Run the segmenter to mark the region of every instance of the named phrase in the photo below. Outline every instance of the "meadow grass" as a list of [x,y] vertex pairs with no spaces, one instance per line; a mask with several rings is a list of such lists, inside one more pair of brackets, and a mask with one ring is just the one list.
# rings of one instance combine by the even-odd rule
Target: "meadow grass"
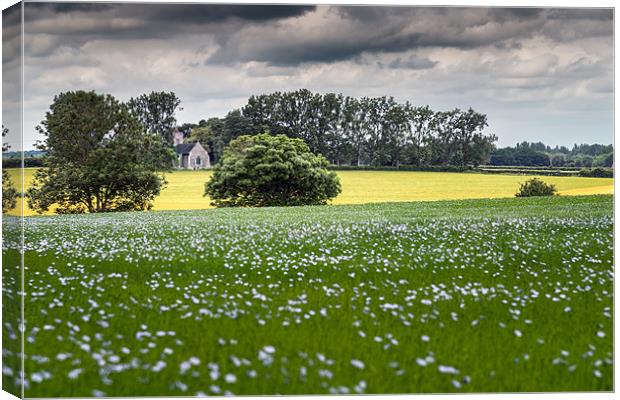
[[[342,186],[342,193],[334,200],[332,204],[361,204],[381,202],[422,201],[512,197],[518,190],[519,184],[534,176],[494,174],[393,171],[338,171]],[[156,199],[154,203],[154,210],[175,210],[211,208],[209,198],[203,197],[204,185],[210,178],[212,171],[176,171],[166,174],[168,185]],[[545,182],[555,184],[562,195],[613,194],[613,179],[606,178],[562,177],[542,176]],[[25,187],[29,187],[35,168],[25,169]],[[33,211],[26,207],[24,215],[34,215]],[[15,181],[17,170],[9,170]],[[17,215],[18,210],[14,210],[12,214]]]
[[[613,238],[612,196],[497,199],[260,209],[227,209],[30,217],[25,225],[26,304],[26,397],[83,396],[361,393],[383,393],[612,390]],[[16,253],[19,240],[8,234],[4,254]],[[3,325],[5,337],[16,337],[17,326]],[[5,381],[14,383],[16,371],[3,370]],[[16,275],[17,266],[5,265],[4,276]],[[6,366],[15,354],[5,353]]]

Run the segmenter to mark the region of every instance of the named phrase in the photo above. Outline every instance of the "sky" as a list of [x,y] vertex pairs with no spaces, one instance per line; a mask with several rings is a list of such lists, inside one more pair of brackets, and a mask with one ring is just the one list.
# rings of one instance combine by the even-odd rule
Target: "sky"
[[[24,148],[29,150],[40,136],[35,130],[57,93],[73,90],[93,90],[125,100],[152,91],[174,91],[181,100],[183,110],[177,113],[178,124],[224,115],[232,109],[243,107],[250,95],[305,88],[321,93],[334,92],[352,96],[387,96],[440,110],[472,108],[488,116],[488,132],[498,136],[498,147],[525,141],[542,141],[551,145],[613,142],[613,17],[612,9],[359,6],[149,4],[97,3],[26,3],[24,18]],[[4,97],[9,99],[13,86],[7,79],[18,71],[18,31],[5,12],[3,27]],[[5,101],[3,113],[9,113],[16,103]]]

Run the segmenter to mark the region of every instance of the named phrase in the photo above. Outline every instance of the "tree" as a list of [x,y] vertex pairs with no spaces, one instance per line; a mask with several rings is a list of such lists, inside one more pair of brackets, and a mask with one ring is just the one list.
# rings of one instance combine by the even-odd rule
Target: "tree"
[[363,128],[364,122],[366,118],[366,107],[362,104],[366,99],[359,100],[355,98],[347,96],[344,100],[343,110],[343,134],[352,149],[352,161],[358,166],[362,165],[367,142],[366,137],[366,132]]
[[433,146],[434,152],[433,158],[435,163],[443,165],[462,164],[462,155],[458,134],[458,128],[461,118],[461,109],[457,109],[450,111],[434,113],[434,126],[436,130],[436,139]]
[[335,173],[327,170],[328,161],[322,156],[313,154],[303,140],[290,138],[284,135],[271,136],[267,134],[243,135],[230,142],[220,162],[215,168],[212,178],[205,185],[205,196],[210,196],[214,205],[220,207],[243,206],[286,206],[319,205],[325,204],[340,193],[341,189],[338,178]]
[[407,115],[407,141],[411,143],[410,152],[410,163],[420,166],[429,162],[429,149],[426,145],[431,137],[434,130],[434,123],[433,112],[428,106],[420,107],[414,107],[408,103],[405,106],[405,111]]
[[191,134],[187,137],[186,141],[190,143],[200,142],[204,146],[211,147],[215,139],[213,130],[207,126],[199,126],[191,129]]
[[[17,203],[18,192],[13,185],[12,181],[7,171],[4,168],[2,171],[2,213],[4,214],[16,207]],[[9,150],[10,147],[7,143],[3,143],[2,148],[3,153]],[[2,137],[5,137],[8,133],[8,129],[2,126]]]
[[173,143],[172,130],[176,124],[175,111],[183,109],[179,108],[181,102],[174,92],[153,92],[149,94],[144,94],[136,98],[131,98],[127,104],[131,112],[145,128],[148,133],[155,134],[159,136],[164,142],[171,146]]
[[94,92],[77,91],[58,94],[38,129],[46,138],[38,147],[46,152],[43,162],[45,167],[36,171],[32,187],[28,192],[29,207],[38,212],[46,212],[55,204],[55,213],[73,213],[142,210],[151,208],[154,197],[158,195],[165,180],[160,172],[165,165],[170,165],[171,153],[156,134],[148,132],[126,105],[119,102],[110,95],[101,95]]
[[[415,107],[408,102],[401,104],[391,97],[363,97],[359,99],[334,93],[318,94],[305,89],[289,92],[275,92],[250,97],[241,111],[240,117],[245,120],[243,134],[254,134],[266,132],[272,135],[284,134],[289,137],[303,139],[313,153],[323,155],[334,164],[340,165],[346,163],[361,165],[369,163],[378,166],[397,166],[408,163],[420,166],[433,164],[454,165],[477,165],[487,161],[497,139],[495,135],[483,133],[487,125],[487,116],[470,109],[464,111],[457,109],[445,112],[434,112],[428,107]],[[221,139],[218,145],[220,149],[235,137],[228,134],[218,134],[214,133],[212,137]],[[222,151],[214,149],[214,154]]]
[[592,165],[594,167],[611,167],[613,164],[613,152],[610,153],[602,154],[597,155],[594,159]]
[[564,165],[565,163],[566,158],[564,154],[560,153],[556,153],[549,156],[550,158],[550,162],[551,166],[556,167],[560,167]]

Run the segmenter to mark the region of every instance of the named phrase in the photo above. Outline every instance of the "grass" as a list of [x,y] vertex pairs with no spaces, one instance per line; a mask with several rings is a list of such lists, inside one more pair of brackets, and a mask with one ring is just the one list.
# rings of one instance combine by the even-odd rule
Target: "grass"
[[[383,171],[338,171],[342,186],[342,192],[332,203],[337,204],[362,204],[379,202],[426,201],[440,200],[513,197],[520,184],[530,177],[521,175],[493,175],[469,173],[413,172]],[[178,210],[211,208],[209,199],[204,197],[204,184],[211,176],[211,171],[176,171],[167,175],[168,185],[156,199],[154,206],[155,210]],[[613,194],[613,178],[554,177],[542,176],[545,182],[555,184],[562,195]],[[28,187],[35,169],[25,169],[26,188]],[[15,183],[18,170],[10,170]],[[24,215],[34,215],[33,211],[27,208]],[[14,210],[14,215],[20,211]]]
[[[612,196],[469,200],[289,208],[196,210],[26,218],[25,230],[26,300],[26,397],[166,395],[471,392],[522,391],[584,391],[613,389],[613,297],[613,237]],[[7,231],[4,257],[15,255],[19,233]],[[16,333],[17,326],[9,320],[3,326],[5,339]],[[356,173],[342,181],[391,175]],[[19,269],[6,264],[4,272],[9,282]],[[14,376],[4,369],[4,381],[14,385]],[[4,352],[5,365],[11,366],[12,353]],[[9,285],[4,295],[16,296]],[[463,181],[471,175],[452,174]],[[492,176],[470,176],[478,181]]]

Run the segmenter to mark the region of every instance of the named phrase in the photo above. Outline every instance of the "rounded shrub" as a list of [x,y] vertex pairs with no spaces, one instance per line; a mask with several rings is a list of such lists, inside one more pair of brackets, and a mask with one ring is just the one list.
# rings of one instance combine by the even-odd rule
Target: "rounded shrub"
[[205,186],[205,196],[212,198],[212,205],[219,207],[248,206],[252,207],[318,205],[325,204],[339,194],[341,190],[340,182],[335,172],[327,170],[328,162],[323,156],[313,154],[303,140],[290,138],[284,135],[273,136],[265,134],[250,136],[241,136],[230,142],[219,163],[215,166],[213,175]]
[[549,196],[557,195],[557,190],[554,184],[548,184],[541,180],[537,178],[532,178],[521,184],[519,190],[515,195],[517,197]]

